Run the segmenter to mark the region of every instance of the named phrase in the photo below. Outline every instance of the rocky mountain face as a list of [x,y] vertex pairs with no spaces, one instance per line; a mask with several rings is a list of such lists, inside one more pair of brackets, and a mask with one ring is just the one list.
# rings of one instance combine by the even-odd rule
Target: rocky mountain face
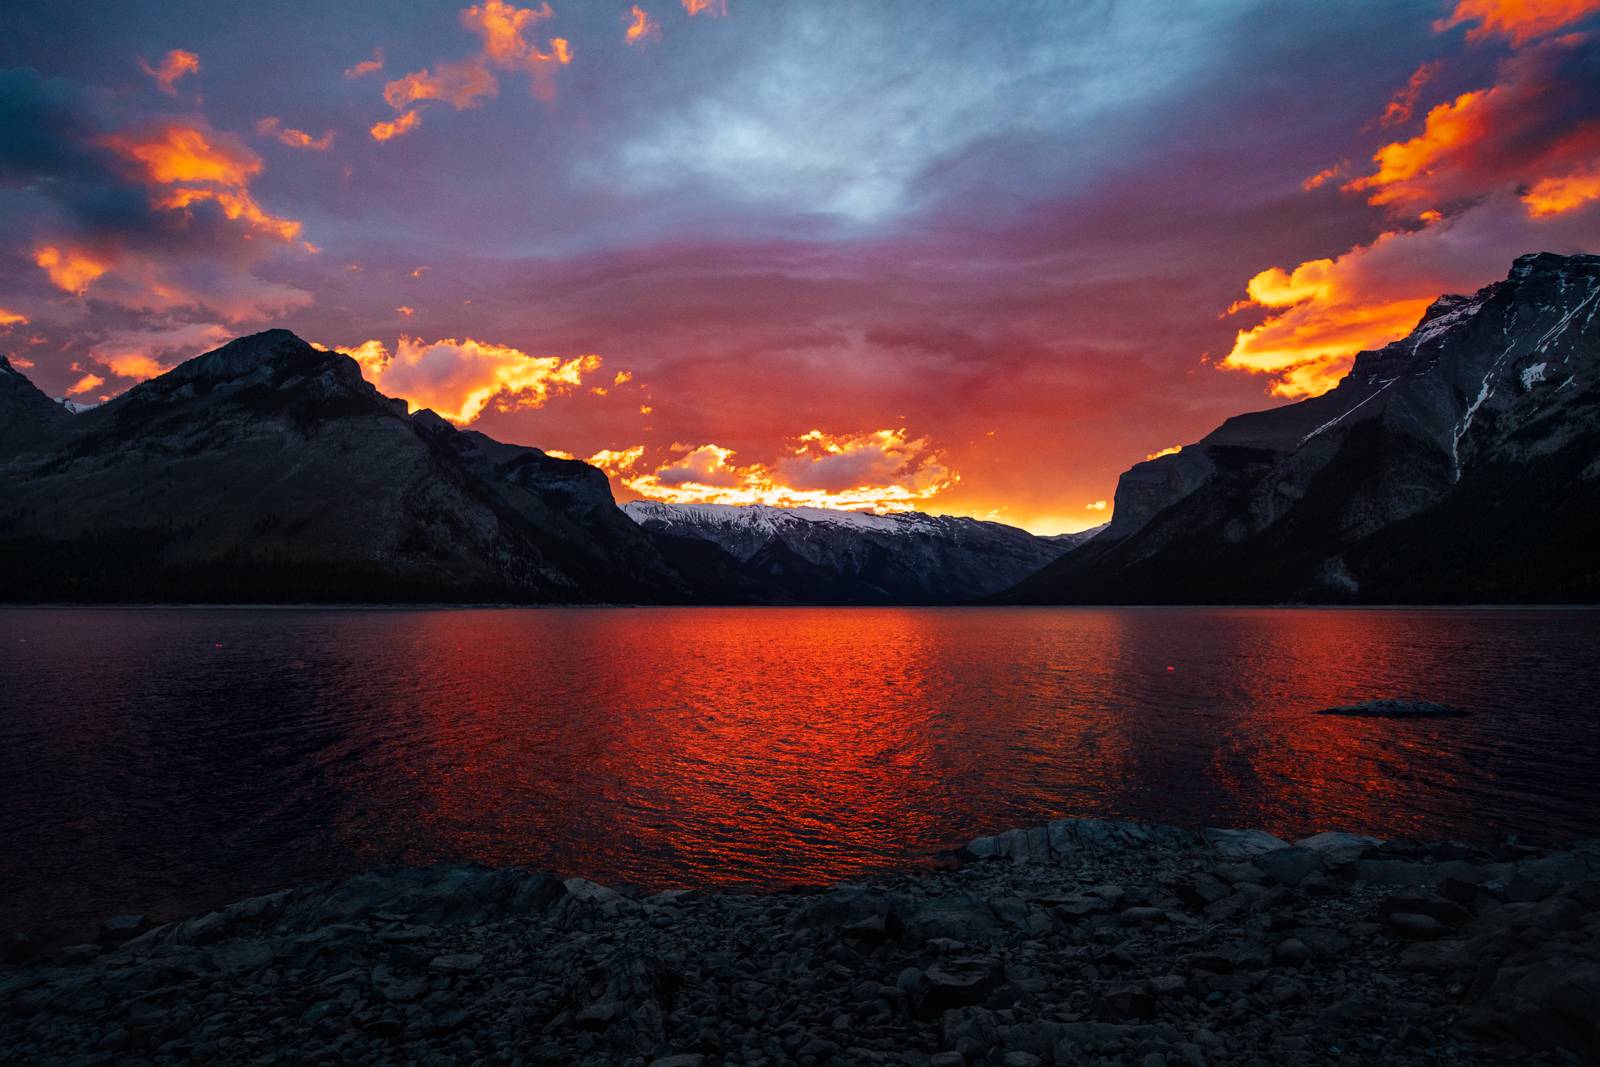
[[700,575],[687,576],[662,554],[666,539],[652,537],[617,510],[602,471],[455,428],[427,410],[408,416],[405,403],[377,393],[348,356],[318,350],[287,331],[273,330],[234,341],[140,385],[104,405],[73,415],[38,391],[8,364],[0,369],[0,600],[219,601],[685,601],[696,598]]
[[41,391],[4,356],[0,356],[0,452],[13,447],[13,443],[36,437],[70,416],[69,411]]
[[711,542],[732,557],[748,580],[766,584],[768,598],[811,603],[960,603],[999,592],[1055,560],[1091,532],[1044,539],[1012,526],[968,518],[910,513],[883,515],[816,508],[784,508],[706,504],[679,505],[637,500],[623,505],[622,511],[646,529]]
[[1442,296],[1408,337],[1357,357],[1349,374],[1329,393],[1283,407],[1237,416],[1181,452],[1136,465],[1120,478],[1112,523],[1103,534],[1002,596],[1008,602],[1586,602],[1600,598],[1600,557],[1593,549],[1600,530],[1600,256],[1536,254],[1518,258],[1506,279],[1469,296]]

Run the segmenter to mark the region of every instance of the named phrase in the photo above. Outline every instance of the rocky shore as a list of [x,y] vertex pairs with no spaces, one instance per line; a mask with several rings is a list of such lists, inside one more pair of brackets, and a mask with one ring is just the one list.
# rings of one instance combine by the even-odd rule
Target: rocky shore
[[1067,820],[969,843],[953,867],[820,889],[762,895],[698,892],[639,894],[545,874],[467,866],[388,871],[253,898],[187,921],[153,927],[136,915],[107,921],[98,943],[0,969],[0,1060],[22,1063],[582,1063],[672,1067],[729,1064],[894,1064],[915,1067],[1062,1064],[1202,1065],[1592,1063],[1600,1050],[1600,842],[1554,849],[1387,842],[1328,832],[1291,845],[1258,831],[1202,831],[1102,820]]

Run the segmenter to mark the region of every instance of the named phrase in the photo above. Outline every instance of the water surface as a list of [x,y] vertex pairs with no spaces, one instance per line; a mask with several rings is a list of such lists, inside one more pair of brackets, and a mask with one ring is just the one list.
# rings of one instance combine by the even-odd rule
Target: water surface
[[[302,610],[298,609],[17,609],[0,611],[0,928],[73,930],[120,910],[179,915],[263,890],[382,865],[473,859],[654,886],[779,885],[833,880],[867,870],[923,862],[977,834],[1059,816],[1112,815],[1199,825],[1262,826],[1288,836],[1330,827],[1380,834],[1484,839],[1512,832],[1543,839],[1592,833],[1600,807],[1592,782],[1600,740],[1600,613],[1572,610],[960,609],[789,609]],[[1404,722],[1316,716],[1317,708],[1381,696],[1415,697],[1467,707],[1470,719]]]

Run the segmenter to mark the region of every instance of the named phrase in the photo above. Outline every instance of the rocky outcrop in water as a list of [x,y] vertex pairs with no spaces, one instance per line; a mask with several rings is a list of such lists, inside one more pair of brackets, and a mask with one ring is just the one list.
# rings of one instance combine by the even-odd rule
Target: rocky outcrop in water
[[254,898],[193,919],[153,927],[137,915],[108,922],[96,943],[0,971],[0,1047],[23,1062],[478,1062],[647,1065],[804,1064],[1004,1065],[1077,1064],[1203,1065],[1575,1062],[1600,1053],[1600,844],[1554,849],[1407,844],[1328,832],[1291,844],[1259,831],[1191,830],[1082,819],[972,841],[953,868],[774,895],[692,892],[642,893],[514,870],[456,867],[390,871]]
[[1119,481],[1112,522],[1106,532],[1001,596],[1010,603],[1239,603],[1324,602],[1425,603],[1590,602],[1600,599],[1600,566],[1591,548],[1600,528],[1600,256],[1537,254],[1517,258],[1506,279],[1469,296],[1443,295],[1407,337],[1378,350],[1360,353],[1338,387],[1318,397],[1232,418],[1200,441],[1131,468]]

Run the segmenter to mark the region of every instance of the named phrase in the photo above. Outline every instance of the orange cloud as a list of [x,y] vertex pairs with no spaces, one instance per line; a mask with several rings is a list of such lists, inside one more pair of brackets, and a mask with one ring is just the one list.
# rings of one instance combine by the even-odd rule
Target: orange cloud
[[653,468],[643,462],[645,446],[598,452],[587,460],[616,478],[625,490],[641,497],[675,503],[763,504],[781,507],[811,506],[852,510],[911,511],[955,485],[960,479],[925,438],[908,439],[904,430],[884,430],[861,434],[831,435],[814,429],[792,440],[790,452],[771,463],[738,464],[733,450],[714,444],[672,446],[667,459]]
[[348,79],[356,79],[383,69],[384,65],[384,55],[381,48],[375,48],[372,53],[371,58],[359,62],[344,71],[344,76]]
[[630,8],[630,14],[625,32],[625,42],[630,45],[637,44],[649,39],[659,37],[660,33],[659,23],[650,16],[646,10],[636,4]]
[[1182,446],[1175,445],[1146,455],[1145,460],[1148,462],[1169,455],[1179,454],[1182,450]]
[[1600,154],[1600,112],[1590,87],[1596,42],[1575,33],[1527,48],[1502,64],[1493,87],[1466,92],[1429,110],[1418,135],[1382,146],[1373,157],[1376,169],[1343,185],[1344,191],[1365,193],[1369,202],[1407,212],[1475,199],[1490,191],[1526,186],[1586,169]]
[[1306,178],[1302,184],[1302,188],[1307,191],[1311,191],[1344,174],[1348,166],[1345,161],[1326,168]]
[[139,60],[142,71],[153,78],[162,92],[171,95],[177,95],[176,81],[189,74],[196,73],[201,69],[197,53],[174,49],[167,52],[159,66],[153,68],[143,59]]
[[1574,210],[1591,201],[1600,199],[1600,161],[1566,175],[1541,179],[1522,194],[1521,198],[1531,216],[1536,217],[1554,216]]
[[1435,31],[1442,32],[1466,23],[1474,23],[1467,36],[1469,41],[1478,41],[1493,36],[1505,37],[1515,46],[1555,31],[1600,11],[1600,0],[1459,0],[1449,17],[1434,22]]
[[632,380],[634,374],[630,371],[622,370],[616,373],[613,380],[613,385],[622,385]]
[[383,93],[385,101],[398,112],[417,102],[438,101],[449,103],[457,110],[476,107],[498,94],[498,81],[477,57],[466,61],[440,64],[431,70],[423,69],[386,83]]
[[1423,88],[1436,77],[1443,64],[1438,61],[1432,61],[1421,64],[1408,79],[1407,85],[1392,98],[1378,119],[1378,125],[1387,127],[1401,124],[1410,120]]
[[86,373],[66,389],[67,395],[80,395],[96,389],[105,384],[105,379],[93,373]]
[[1295,397],[1314,395],[1333,387],[1346,372],[1355,352],[1376,348],[1410,332],[1439,290],[1433,289],[1399,293],[1385,292],[1383,283],[1368,278],[1362,268],[1369,250],[1399,236],[1388,232],[1367,248],[1356,249],[1337,259],[1320,259],[1303,263],[1290,272],[1274,267],[1259,273],[1248,282],[1248,304],[1279,311],[1254,328],[1238,331],[1233,348],[1220,364],[1226,368],[1275,376],[1270,388],[1276,396]]
[[548,101],[554,98],[553,69],[571,63],[572,56],[570,44],[565,38],[551,37],[543,50],[524,36],[538,23],[555,16],[548,2],[536,8],[523,9],[502,0],[486,0],[481,4],[465,9],[461,16],[463,26],[484,38],[483,58],[501,69],[526,71],[531,75],[533,92],[537,98]]
[[725,16],[727,12],[727,0],[682,0],[683,7],[691,17],[704,13],[716,16]]
[[8,328],[14,325],[23,324],[28,324],[30,320],[25,315],[0,307],[0,327]]
[[259,134],[275,138],[285,145],[299,149],[318,151],[324,151],[331,147],[334,139],[334,132],[330,129],[320,138],[314,138],[306,132],[290,127],[283,127],[279,118],[269,116],[262,119],[257,123],[256,129]]
[[1085,505],[1086,510],[1101,512],[1108,510],[1109,504],[1107,500],[1103,499],[1099,499]]
[[401,305],[394,310],[403,317],[411,317],[414,313],[414,308],[409,306]]
[[262,170],[261,159],[237,138],[201,129],[195,125],[173,121],[134,131],[106,135],[98,143],[137,165],[143,179],[151,184],[169,184],[183,182],[210,182],[241,187]]
[[111,265],[108,259],[98,254],[69,247],[64,249],[51,245],[44,245],[34,249],[35,264],[44,270],[52,283],[63,291],[80,295],[97,279],[104,275]]
[[415,109],[403,113],[392,121],[379,121],[370,128],[370,134],[374,140],[382,142],[409,133],[421,124],[421,116]]
[[448,339],[430,342],[402,335],[392,355],[381,342],[372,339],[352,349],[341,349],[361,363],[365,377],[384,392],[405,398],[412,411],[425,406],[458,425],[473,422],[492,402],[507,408],[535,408],[543,405],[549,397],[581,386],[583,376],[600,368],[601,357],[591,354],[566,359],[550,356],[531,356],[515,348],[476,341]]

